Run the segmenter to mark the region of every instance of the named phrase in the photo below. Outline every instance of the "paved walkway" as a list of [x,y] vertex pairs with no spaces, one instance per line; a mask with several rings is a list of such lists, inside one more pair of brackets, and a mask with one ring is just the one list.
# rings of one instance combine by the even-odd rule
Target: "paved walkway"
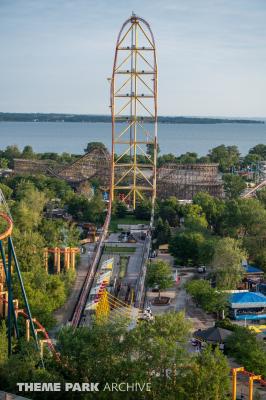
[[[195,306],[195,305],[191,298],[187,293],[185,289],[185,285],[188,280],[192,279],[195,273],[194,269],[188,268],[178,268],[177,273],[180,278],[180,283],[173,286],[173,287],[161,292],[161,295],[164,296],[170,297],[171,301],[169,305],[165,306],[155,306],[151,304],[153,298],[157,297],[159,293],[147,292],[147,302],[150,306],[154,315],[159,314],[175,311],[177,312],[181,311],[185,311],[186,318],[190,320],[193,326],[193,331],[199,329],[204,329],[213,326],[215,321],[212,315],[207,314],[201,309]],[[161,259],[165,261],[169,262],[170,265],[174,266],[174,260],[172,256],[168,254],[160,254],[155,259]],[[173,268],[173,272],[177,269]]]

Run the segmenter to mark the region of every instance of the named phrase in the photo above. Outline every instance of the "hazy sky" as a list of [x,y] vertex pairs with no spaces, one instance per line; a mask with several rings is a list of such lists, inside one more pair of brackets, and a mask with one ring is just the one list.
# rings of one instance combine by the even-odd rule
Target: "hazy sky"
[[154,33],[157,47],[159,70],[159,115],[266,116],[266,0],[103,0],[0,0],[0,111],[29,112],[56,112],[109,114],[109,85],[107,79],[111,74],[116,37],[123,21],[129,17],[133,10],[149,22]]

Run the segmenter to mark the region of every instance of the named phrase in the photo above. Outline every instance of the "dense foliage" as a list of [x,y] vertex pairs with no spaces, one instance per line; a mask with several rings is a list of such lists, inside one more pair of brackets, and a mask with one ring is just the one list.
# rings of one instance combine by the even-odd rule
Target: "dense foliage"
[[213,288],[207,280],[192,280],[187,283],[186,288],[187,292],[192,296],[196,303],[196,305],[200,305],[206,312],[212,313],[216,313],[218,317],[223,317],[226,312],[228,304],[228,295]]
[[[187,152],[178,156],[171,153],[158,156],[158,160],[157,162],[159,167],[168,163],[190,164],[197,163],[217,163],[221,172],[230,172],[248,167],[254,171],[257,167],[257,163],[266,159],[266,144],[259,144],[250,149],[247,155],[241,158],[238,146],[226,146],[222,144],[212,149],[204,156],[200,156],[194,152]],[[12,167],[14,158],[35,159],[49,159],[55,161],[53,162],[64,164],[74,162],[80,155],[65,153],[60,154],[49,152],[51,153],[35,153],[31,146],[27,145],[22,151],[15,145],[6,146],[6,149],[0,151],[0,167],[3,168]],[[91,151],[96,148],[106,150],[106,148],[104,144],[100,142],[89,142],[84,150],[87,152]],[[147,163],[148,159],[143,155],[138,155],[138,162]],[[147,145],[147,154],[152,154],[152,149],[150,145]],[[126,155],[120,160],[124,162],[129,161],[129,156]],[[158,154],[160,151],[159,146],[158,148]]]
[[[44,325],[48,328],[54,324],[53,311],[65,303],[67,297],[71,286],[75,277],[75,273],[71,271],[56,275],[47,274],[44,267],[44,260],[43,253],[45,247],[61,246],[77,246],[79,243],[79,232],[75,224],[60,220],[47,219],[44,212],[49,203],[56,196],[60,204],[66,206],[69,199],[76,196],[73,191],[66,183],[62,182],[55,178],[50,178],[41,176],[18,176],[7,178],[2,178],[1,188],[6,196],[14,221],[13,239],[22,274],[25,287],[33,316],[37,318]],[[21,292],[16,275],[14,275],[14,296],[19,299],[20,308],[24,306]]]
[[173,283],[172,270],[170,265],[166,262],[162,260],[157,260],[150,263],[147,268],[146,282],[146,286],[149,287],[154,288],[152,287],[157,287],[159,292],[159,298],[161,290],[169,288]]
[[266,352],[265,345],[262,340],[258,339],[255,333],[253,333],[247,329],[242,327],[238,327],[229,338],[226,347],[227,354],[235,358],[237,362],[241,365],[245,367],[245,369],[256,374],[261,374],[265,379],[266,375]]
[[77,397],[70,392],[44,393],[27,393],[27,397],[38,399],[62,399],[71,400],[76,398],[91,399],[129,399],[174,400],[196,400],[200,399],[217,400],[228,400],[229,386],[229,367],[226,359],[217,349],[214,353],[208,348],[199,356],[189,353],[186,345],[189,339],[190,324],[185,320],[183,313],[169,313],[156,317],[154,323],[141,322],[134,329],[128,330],[126,322],[122,320],[105,323],[94,323],[88,328],[79,328],[75,330],[68,326],[60,331],[58,339],[58,347],[61,353],[61,362],[58,364],[46,355],[45,361],[46,371],[38,368],[38,359],[29,345],[24,345],[21,353],[14,355],[11,359],[0,364],[0,382],[1,388],[11,391],[17,390],[15,382],[98,382],[100,390],[108,383],[128,382],[130,384],[137,382],[141,384],[150,383],[151,391],[142,391],[115,392],[106,391],[79,393]]
[[264,244],[266,233],[266,191],[262,190],[259,194],[257,198],[243,199],[238,197],[233,199],[221,199],[215,198],[207,193],[198,193],[193,199],[193,204],[180,205],[175,198],[171,197],[165,200],[159,201],[156,211],[157,218],[155,228],[155,246],[164,243],[170,242],[169,250],[176,259],[177,264],[184,265],[213,265],[213,258],[216,250],[220,247],[220,254],[217,250],[215,262],[217,265],[219,253],[223,259],[223,252],[222,247],[230,242],[226,238],[231,238],[235,240],[235,245],[236,256],[240,260],[249,259],[249,262],[257,264],[266,271],[266,253]]

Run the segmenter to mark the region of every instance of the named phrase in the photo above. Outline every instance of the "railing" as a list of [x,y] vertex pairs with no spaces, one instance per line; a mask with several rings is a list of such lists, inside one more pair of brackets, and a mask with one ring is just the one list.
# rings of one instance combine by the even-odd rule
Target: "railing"
[[250,196],[254,193],[261,188],[264,188],[262,187],[266,186],[266,180],[261,181],[258,185],[253,188],[252,188],[246,192],[245,191],[243,195],[241,196],[244,198],[246,198]]
[[151,217],[146,239],[145,240],[142,253],[141,263],[141,267],[136,286],[136,291],[135,289],[136,297],[134,306],[140,308],[142,307],[144,292],[145,281],[147,269],[147,259],[148,261],[150,251],[152,235],[152,230],[154,222],[154,207],[153,205],[151,213]]
[[101,257],[104,245],[105,240],[107,235],[111,217],[111,200],[110,200],[107,214],[99,240],[91,265],[91,267],[87,273],[81,293],[75,308],[71,322],[72,327],[78,327],[80,322],[83,311],[85,307],[88,296],[91,289],[97,268],[99,262]]

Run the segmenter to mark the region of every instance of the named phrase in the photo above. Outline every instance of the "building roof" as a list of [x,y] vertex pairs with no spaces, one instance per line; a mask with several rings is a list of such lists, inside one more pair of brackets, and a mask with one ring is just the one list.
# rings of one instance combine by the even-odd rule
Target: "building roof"
[[227,339],[232,333],[232,331],[217,327],[212,327],[205,330],[197,330],[193,335],[194,337],[208,342],[217,343],[224,343]]
[[237,292],[239,293],[234,293],[230,296],[229,301],[231,308],[247,308],[266,307],[266,295],[265,297],[262,293],[256,292]]
[[262,273],[263,275],[263,271],[256,266],[250,265],[248,264],[244,266],[245,272],[248,273]]
[[163,244],[159,246],[159,250],[168,250],[169,248],[169,244]]

